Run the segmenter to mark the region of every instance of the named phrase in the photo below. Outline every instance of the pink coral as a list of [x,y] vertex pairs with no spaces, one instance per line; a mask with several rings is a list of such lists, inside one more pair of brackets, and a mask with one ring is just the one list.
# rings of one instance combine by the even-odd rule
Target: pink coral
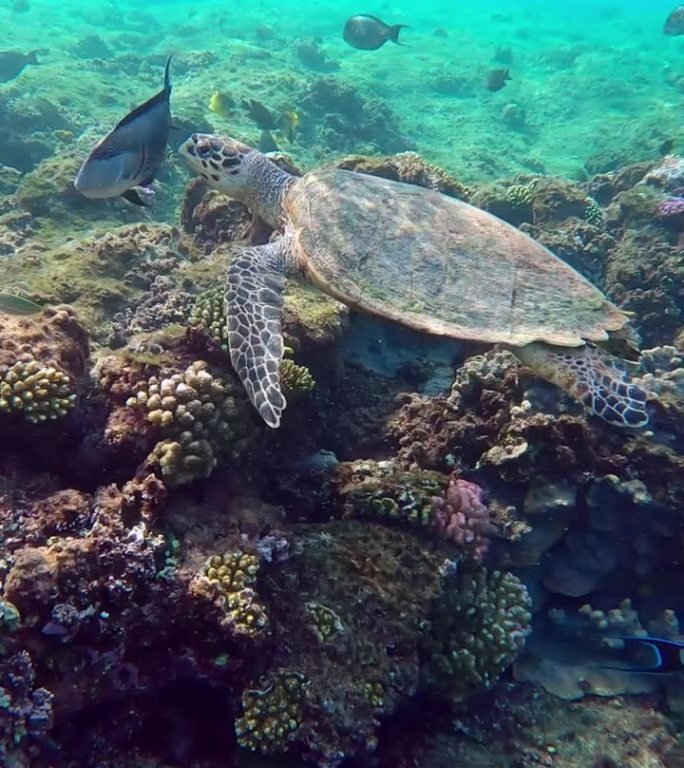
[[489,548],[489,537],[493,530],[488,508],[483,500],[483,490],[477,484],[458,478],[451,479],[443,496],[433,497],[432,501],[435,512],[435,526],[445,536],[451,539],[463,549],[466,557],[477,563],[482,561]]
[[678,196],[676,197],[671,197],[664,200],[658,205],[658,215],[663,218],[667,218],[672,216],[681,215],[684,211],[684,197]]

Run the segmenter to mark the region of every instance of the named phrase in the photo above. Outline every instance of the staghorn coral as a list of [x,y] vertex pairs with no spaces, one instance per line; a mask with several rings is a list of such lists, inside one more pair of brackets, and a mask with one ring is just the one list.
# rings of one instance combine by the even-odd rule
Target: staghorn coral
[[261,563],[256,555],[237,550],[209,558],[204,571],[205,576],[217,591],[220,607],[225,613],[225,620],[236,635],[246,635],[252,638],[262,637],[266,635],[269,629],[268,618],[264,608],[260,604],[254,588]]
[[243,716],[235,721],[235,732],[240,746],[264,754],[269,754],[286,751],[290,738],[302,724],[304,717],[302,706],[306,684],[304,676],[290,671],[276,670],[260,682],[259,688],[248,689],[243,693],[242,700]]
[[520,651],[530,630],[531,600],[524,585],[511,573],[481,569],[471,574],[466,573],[452,576],[436,614],[432,630],[426,638],[424,648],[425,662],[420,673],[423,686],[438,690],[453,700],[458,700],[472,690],[491,687]]

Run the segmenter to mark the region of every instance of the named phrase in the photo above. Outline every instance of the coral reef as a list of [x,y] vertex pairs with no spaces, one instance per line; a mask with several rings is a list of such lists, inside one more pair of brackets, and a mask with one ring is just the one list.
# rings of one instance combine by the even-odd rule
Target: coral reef
[[264,609],[259,603],[253,587],[256,583],[257,577],[261,563],[257,555],[238,550],[221,555],[214,555],[208,561],[204,572],[206,577],[218,593],[218,599],[221,609],[225,611],[225,621],[230,624],[232,632],[238,635],[245,634],[252,638],[264,636],[269,629],[268,618]]
[[247,405],[243,389],[232,374],[218,371],[202,361],[193,361],[183,370],[162,369],[144,379],[144,366],[130,364],[122,370],[119,358],[111,357],[101,360],[99,370],[100,387],[109,395],[116,405],[111,414],[105,432],[105,439],[109,445],[133,445],[138,454],[142,446],[151,448],[148,460],[151,466],[157,467],[167,482],[173,485],[181,485],[210,475],[220,457],[236,457],[244,450],[249,436],[252,414]]
[[456,701],[470,691],[491,687],[520,651],[531,628],[531,600],[523,584],[512,574],[482,569],[470,574],[459,574],[452,578],[437,611],[432,630],[425,641],[424,652],[427,658],[422,674],[423,684],[442,692]]
[[424,160],[418,153],[406,151],[387,157],[378,157],[358,155],[353,155],[336,161],[335,166],[342,169],[379,176],[393,180],[429,188],[460,199],[468,200],[471,194],[470,190],[441,168]]
[[341,509],[341,515],[375,519],[389,523],[402,524],[414,529],[429,532],[454,544],[456,558],[481,563],[489,548],[490,538],[496,530],[488,508],[483,501],[482,487],[461,478],[446,476],[434,471],[398,471],[388,462],[359,461],[352,463],[342,463],[333,470],[330,480],[332,498],[331,503]]
[[235,730],[240,746],[264,754],[269,754],[287,751],[289,738],[293,734],[300,728],[304,720],[302,705],[306,683],[301,675],[285,672],[275,671],[270,677],[261,681],[258,689],[247,689],[244,693],[242,699],[243,716],[235,721]]
[[40,314],[28,317],[3,316],[0,320],[0,414],[18,414],[30,423],[38,423],[63,417],[74,407],[78,392],[83,388],[89,352],[86,333],[69,307],[43,310]]

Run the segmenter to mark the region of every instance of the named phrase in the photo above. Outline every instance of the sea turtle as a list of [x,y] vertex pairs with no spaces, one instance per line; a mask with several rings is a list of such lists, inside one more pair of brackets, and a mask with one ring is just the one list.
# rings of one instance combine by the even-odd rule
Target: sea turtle
[[302,274],[324,292],[354,308],[434,335],[503,344],[539,375],[567,391],[597,415],[614,425],[636,427],[647,424],[646,393],[630,381],[624,363],[597,345],[612,341],[629,347],[628,316],[571,267],[521,231],[486,212],[433,190],[350,171],[323,167],[297,177],[283,171],[269,157],[236,139],[195,133],[179,147],[188,164],[218,190],[242,202],[277,233],[266,245],[240,248],[228,267],[225,303],[231,360],[253,404],[269,427],[278,427],[286,402],[280,390],[279,369],[283,353],[281,314],[286,273]]

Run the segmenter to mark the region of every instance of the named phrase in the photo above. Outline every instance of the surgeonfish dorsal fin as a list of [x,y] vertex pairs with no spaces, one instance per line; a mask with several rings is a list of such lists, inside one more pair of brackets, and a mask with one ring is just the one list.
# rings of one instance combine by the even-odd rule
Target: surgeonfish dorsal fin
[[172,55],[167,58],[165,66],[164,81],[164,86],[162,90],[134,109],[130,113],[120,120],[115,127],[113,132],[130,124],[153,109],[157,104],[167,104],[167,110],[170,99],[171,89],[169,69]]
[[164,73],[163,90],[166,91],[170,91],[172,86],[170,79],[170,64],[174,54],[172,52],[167,58],[165,65]]

